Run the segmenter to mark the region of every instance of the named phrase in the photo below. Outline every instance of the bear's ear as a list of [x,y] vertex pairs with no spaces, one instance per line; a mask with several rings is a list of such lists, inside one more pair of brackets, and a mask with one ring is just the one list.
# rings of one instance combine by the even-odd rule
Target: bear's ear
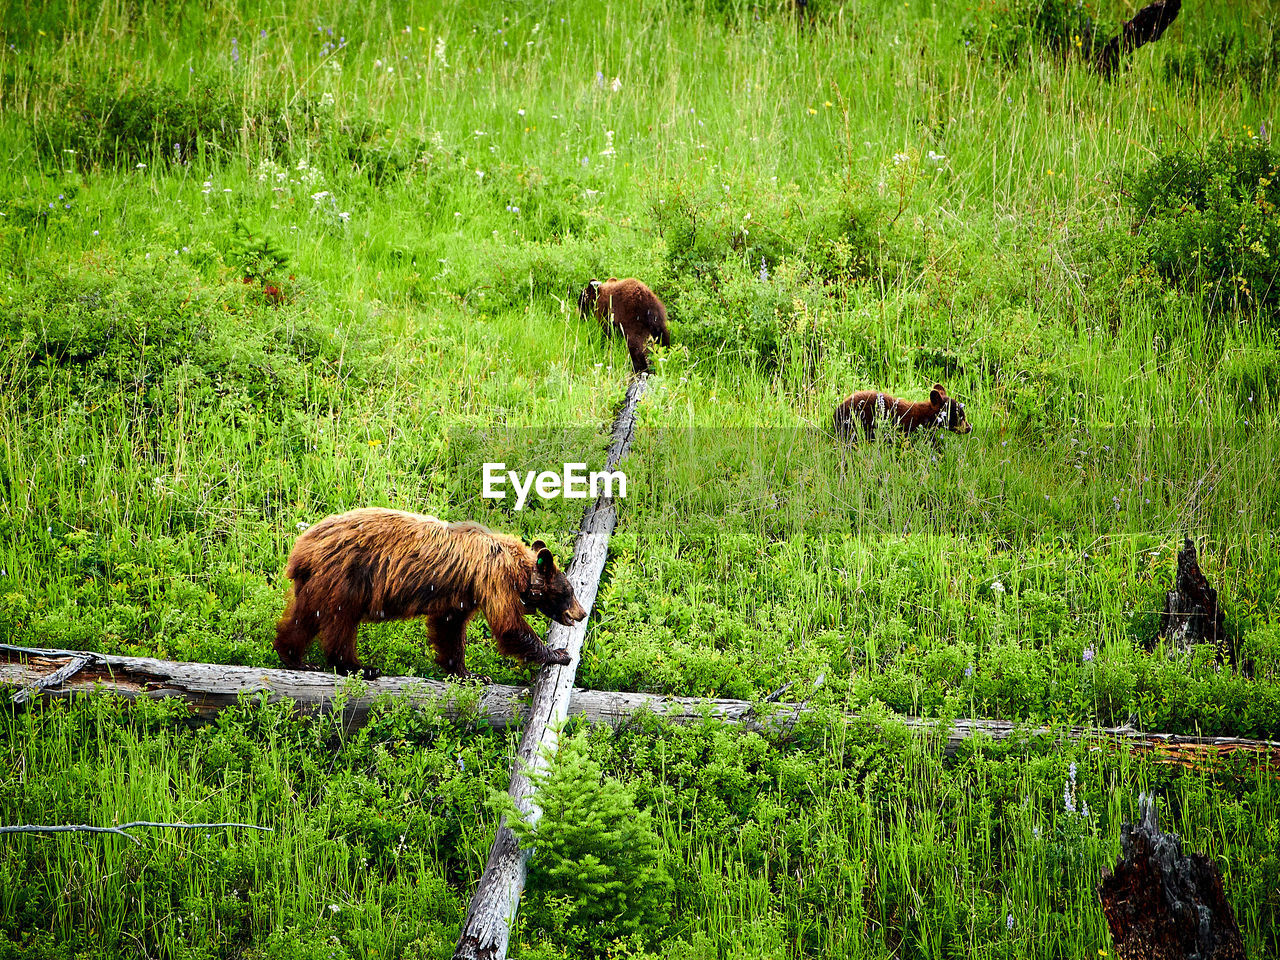
[[618,278],[616,277],[610,277],[608,282],[616,282]]
[[946,391],[941,384],[935,383],[930,394],[930,403],[935,406],[940,406],[947,397]]
[[550,550],[543,546],[538,552],[536,563],[536,570],[545,577],[551,574],[556,570],[554,557]]
[[539,538],[531,544],[531,548],[536,554],[547,548],[547,544]]

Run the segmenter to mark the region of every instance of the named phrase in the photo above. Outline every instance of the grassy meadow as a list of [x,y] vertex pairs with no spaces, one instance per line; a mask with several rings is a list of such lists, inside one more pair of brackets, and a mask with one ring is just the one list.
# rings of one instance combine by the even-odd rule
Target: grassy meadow
[[[642,277],[669,306],[673,345],[658,349],[627,470],[628,488],[577,676],[582,687],[759,699],[782,686],[814,711],[787,734],[767,738],[714,724],[675,729],[642,716],[620,731],[573,729],[558,765],[511,952],[525,958],[1093,958],[1113,951],[1095,892],[1142,793],[1155,795],[1164,825],[1219,864],[1251,957],[1280,956],[1280,781],[1275,770],[1233,761],[1184,767],[1089,744],[975,742],[952,757],[893,723],[894,713],[1280,739],[1280,384],[1279,41],[1274,6],[1258,0],[1194,5],[1110,82],[1089,69],[1087,50],[1135,12],[1133,3],[813,1],[806,8],[716,0],[406,4],[0,1],[0,637],[14,643],[267,667],[286,594],[284,562],[296,533],[333,511],[384,504],[543,539],[568,563],[582,504],[482,499],[482,461],[526,471],[601,460],[630,368],[624,346],[576,315],[577,294],[591,277]],[[274,830],[7,837],[0,846],[0,958],[449,957],[501,809],[515,736],[390,704],[359,734],[251,701],[194,730],[173,706],[96,701],[0,714],[0,823],[238,821]],[[832,407],[856,388],[922,400],[935,380],[965,403],[973,434],[840,448],[828,434]],[[1228,615],[1224,642],[1174,654],[1158,637],[1161,612],[1184,537],[1190,537]],[[362,627],[360,656],[385,672],[437,676],[421,622]],[[468,666],[501,682],[530,683],[533,673],[499,657],[476,618]]]

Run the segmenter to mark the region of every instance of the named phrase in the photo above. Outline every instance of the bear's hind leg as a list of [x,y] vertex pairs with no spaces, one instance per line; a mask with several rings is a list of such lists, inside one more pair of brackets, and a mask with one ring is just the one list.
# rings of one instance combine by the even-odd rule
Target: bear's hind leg
[[273,645],[275,650],[286,668],[296,668],[301,666],[303,656],[320,629],[320,619],[316,613],[306,614],[304,604],[294,597],[276,626],[276,635]]
[[472,612],[458,612],[434,616],[428,618],[428,631],[429,639],[436,653],[436,662],[446,673],[463,678],[471,676],[465,665],[466,627]]
[[347,615],[322,614],[321,645],[326,657],[326,664],[341,674],[346,675],[362,671],[356,650],[356,639],[359,621]]

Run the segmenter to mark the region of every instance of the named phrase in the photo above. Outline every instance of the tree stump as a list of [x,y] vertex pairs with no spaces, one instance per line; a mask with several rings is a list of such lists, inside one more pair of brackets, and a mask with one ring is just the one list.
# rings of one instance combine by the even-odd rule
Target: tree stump
[[1094,62],[1095,69],[1105,77],[1110,77],[1119,66],[1121,59],[1147,43],[1157,41],[1177,17],[1181,7],[1181,0],[1156,0],[1139,10],[1133,18],[1122,25],[1120,33],[1105,44],[1099,51]]
[[1225,638],[1225,613],[1219,608],[1217,591],[1211,587],[1198,565],[1196,548],[1189,538],[1185,538],[1183,548],[1179,551],[1174,589],[1167,593],[1160,634],[1169,640],[1174,650],[1186,653],[1194,643],[1212,642],[1218,650],[1219,659],[1223,659],[1223,642]]
[[1122,856],[1112,873],[1101,881],[1098,891],[1118,960],[1244,960],[1246,952],[1232,909],[1225,896],[1221,875],[1215,863],[1202,853],[1183,854],[1179,836],[1159,831],[1153,799],[1140,798],[1141,821],[1136,825],[1125,823],[1122,827]]

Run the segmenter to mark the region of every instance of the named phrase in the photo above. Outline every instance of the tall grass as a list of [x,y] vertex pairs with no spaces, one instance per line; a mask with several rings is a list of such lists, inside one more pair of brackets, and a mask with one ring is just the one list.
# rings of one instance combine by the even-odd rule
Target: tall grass
[[[1032,45],[1011,65],[977,42],[992,10],[945,3],[810,4],[812,17],[770,5],[624,0],[575,6],[242,2],[222,7],[11,2],[0,16],[0,332],[0,632],[14,641],[270,666],[285,554],[299,529],[328,513],[370,503],[402,507],[545,539],[567,560],[579,505],[555,500],[519,512],[479,496],[483,460],[525,470],[599,458],[629,364],[623,348],[576,315],[576,294],[591,276],[642,276],[670,306],[674,345],[658,354],[628,470],[629,486],[579,678],[591,687],[757,698],[785,685],[820,711],[813,727],[777,741],[642,725],[592,743],[610,774],[635,781],[660,817],[677,921],[624,948],[568,927],[549,890],[522,921],[519,949],[529,957],[668,949],[668,956],[1095,956],[1107,943],[1092,891],[1139,790],[1155,791],[1188,845],[1218,858],[1253,952],[1275,951],[1275,796],[1268,771],[1172,772],[1129,756],[1076,755],[1094,818],[1065,815],[1066,756],[983,747],[957,760],[836,718],[845,711],[994,716],[1030,723],[1125,723],[1178,732],[1280,736],[1276,456],[1280,366],[1272,324],[1151,268],[1124,200],[1126,179],[1162,154],[1272,127],[1277,81],[1264,72],[1176,73],[1225,32],[1262,64],[1275,13],[1258,1],[1193,12],[1109,83],[1075,59]],[[506,741],[396,715],[380,733],[347,745],[253,708],[200,735],[100,706],[8,717],[4,819],[238,819],[275,825],[273,836],[154,837],[140,853],[124,840],[12,840],[1,950],[172,956],[208,955],[444,955],[493,822],[480,801],[506,765]],[[833,405],[866,386],[919,400],[936,380],[967,404],[973,435],[839,449],[827,434]],[[1225,646],[1171,659],[1156,634],[1182,537],[1191,535],[1229,616]],[[389,672],[433,672],[420,623],[363,628],[362,655]],[[529,675],[497,655],[476,622],[472,668],[509,682]]]

